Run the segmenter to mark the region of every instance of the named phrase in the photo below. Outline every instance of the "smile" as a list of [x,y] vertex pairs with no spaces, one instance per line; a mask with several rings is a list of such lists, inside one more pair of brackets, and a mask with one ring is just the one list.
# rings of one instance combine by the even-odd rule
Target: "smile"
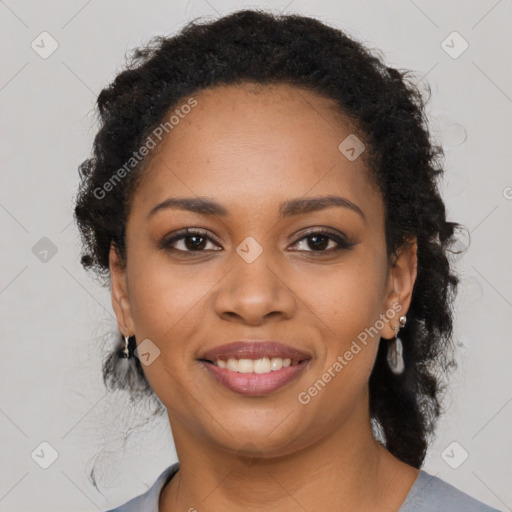
[[272,358],[265,357],[260,359],[237,359],[231,358],[226,361],[219,359],[215,361],[201,360],[202,365],[207,369],[208,374],[231,391],[248,396],[261,396],[277,391],[298,378],[307,366],[310,360],[293,361],[289,358],[283,359],[278,357]]

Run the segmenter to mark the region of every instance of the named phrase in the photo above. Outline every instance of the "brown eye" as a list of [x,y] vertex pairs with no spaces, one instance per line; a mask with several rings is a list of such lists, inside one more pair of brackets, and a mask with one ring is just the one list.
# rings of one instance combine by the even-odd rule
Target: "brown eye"
[[[355,243],[351,243],[341,236],[332,232],[324,230],[319,230],[315,231],[311,231],[294,243],[295,245],[307,240],[306,244],[311,250],[305,252],[329,253],[345,249],[349,249],[356,244]],[[298,250],[302,252],[302,249]]]
[[162,249],[186,253],[189,252],[204,252],[211,249],[207,249],[208,243],[215,244],[217,243],[210,237],[205,234],[205,232],[198,230],[188,229],[175,234],[169,238],[164,238],[160,245]]

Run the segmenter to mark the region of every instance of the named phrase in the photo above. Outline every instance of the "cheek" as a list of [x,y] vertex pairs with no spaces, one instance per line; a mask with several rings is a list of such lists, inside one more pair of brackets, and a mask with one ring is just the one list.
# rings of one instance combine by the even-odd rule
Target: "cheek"
[[[366,256],[362,253],[361,258],[354,258],[348,263],[331,267],[330,271],[322,279],[317,274],[316,285],[307,284],[307,295],[310,306],[322,322],[323,352],[320,358],[322,372],[331,372],[324,378],[334,383],[331,388],[356,392],[363,387],[371,372],[377,352],[380,336],[380,325],[378,321],[382,312],[382,293],[383,281],[380,261],[370,254]],[[334,372],[337,378],[331,378]]]
[[322,269],[309,276],[305,272],[301,281],[301,288],[305,301],[314,309],[317,316],[323,321],[331,336],[338,336],[341,344],[342,340],[346,340],[347,336],[356,335],[362,329],[375,322],[380,313],[383,284],[382,272],[374,259],[363,256],[355,257],[341,264]]
[[182,359],[187,353],[188,341],[201,322],[201,310],[215,281],[210,274],[203,274],[198,279],[198,274],[191,265],[182,267],[172,266],[164,257],[147,255],[138,259],[135,256],[132,260],[132,273],[129,268],[128,283],[132,313],[138,333],[138,338],[143,339],[148,338],[156,344],[163,354],[172,352],[179,353]]
[[132,312],[136,328],[137,344],[149,339],[157,347],[149,346],[157,355],[149,365],[143,365],[143,370],[153,390],[166,406],[173,409],[183,401],[183,390],[189,390],[194,388],[192,365],[197,364],[195,360],[197,347],[193,342],[205,334],[200,322],[204,322],[203,301],[207,299],[208,291],[213,284],[191,276],[191,266],[186,273],[175,269],[171,272],[169,266],[146,260],[146,264],[138,269],[129,282]]

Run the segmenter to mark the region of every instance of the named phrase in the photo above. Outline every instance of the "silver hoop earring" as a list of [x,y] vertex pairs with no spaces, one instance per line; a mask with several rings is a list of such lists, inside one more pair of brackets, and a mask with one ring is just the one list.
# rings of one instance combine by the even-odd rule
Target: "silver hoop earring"
[[387,361],[390,368],[393,374],[398,375],[403,373],[405,367],[404,363],[403,354],[403,346],[402,342],[398,336],[399,329],[405,325],[406,321],[406,316],[404,315],[399,317],[399,327],[394,328],[395,332],[395,338],[390,342],[388,346]]

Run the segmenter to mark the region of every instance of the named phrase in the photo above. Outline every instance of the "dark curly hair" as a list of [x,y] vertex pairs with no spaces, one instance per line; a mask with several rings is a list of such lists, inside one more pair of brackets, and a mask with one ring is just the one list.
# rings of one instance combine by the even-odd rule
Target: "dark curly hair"
[[[417,239],[418,268],[406,325],[400,332],[404,345],[405,372],[400,375],[391,373],[386,361],[387,343],[381,342],[369,383],[370,413],[376,435],[392,454],[412,467],[421,468],[442,407],[448,369],[457,366],[451,356],[453,303],[459,279],[453,270],[449,255],[455,232],[462,225],[446,220],[445,206],[438,189],[437,180],[442,173],[443,148],[430,139],[425,106],[427,102],[411,77],[412,71],[387,67],[378,50],[371,50],[342,31],[311,17],[275,14],[261,10],[241,10],[213,21],[195,20],[187,24],[176,36],[155,36],[144,46],[134,50],[122,72],[98,95],[97,104],[101,126],[95,138],[92,157],[84,161],[79,168],[81,181],[75,208],[75,216],[83,241],[82,266],[108,282],[110,243],[117,248],[122,264],[126,262],[125,229],[131,198],[149,157],[142,159],[108,193],[98,192],[133,156],[156,127],[183,101],[196,91],[217,85],[250,82],[264,85],[284,83],[309,90],[336,101],[339,112],[354,124],[367,149],[364,154],[371,178],[382,195],[385,207],[385,234],[388,259],[412,240]],[[132,373],[130,378],[121,377],[118,370],[122,336],[117,333],[119,344],[103,362],[104,383],[111,390],[127,389],[133,397],[154,395],[137,357],[131,357]],[[130,351],[135,349],[135,338],[130,338]]]

